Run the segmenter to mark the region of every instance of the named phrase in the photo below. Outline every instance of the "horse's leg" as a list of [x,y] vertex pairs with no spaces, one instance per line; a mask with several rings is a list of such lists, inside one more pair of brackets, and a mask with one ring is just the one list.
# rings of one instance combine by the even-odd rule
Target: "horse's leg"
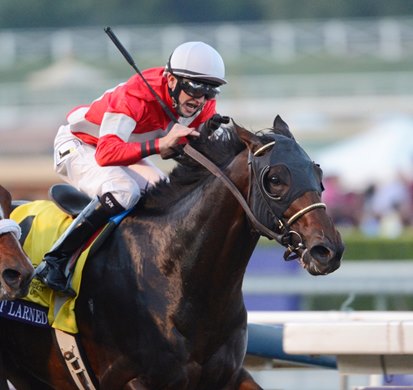
[[9,388],[6,377],[5,370],[3,362],[3,355],[0,350],[0,390],[9,390]]
[[[6,377],[4,376],[3,372],[1,372],[0,375],[0,390],[9,390],[9,388]],[[2,371],[4,370],[0,370]]]
[[243,368],[243,370],[242,368],[238,377],[237,385],[235,388],[238,390],[264,390],[261,386],[257,384],[248,372]]
[[1,378],[0,381],[0,390],[10,390],[6,379]]
[[130,380],[123,388],[122,390],[150,390],[145,386],[141,384],[137,378],[133,378],[135,379]]
[[[53,390],[53,388],[43,382],[42,382],[30,374],[15,363],[13,356],[6,355],[0,352],[0,390],[10,390],[9,383],[13,385],[13,389],[15,388],[19,390]],[[0,346],[3,341],[5,341],[0,340]]]
[[[13,389],[24,390],[53,390],[53,388],[49,387],[47,384],[43,383],[32,377],[28,378],[28,377],[24,378],[20,377],[21,378],[14,378],[13,380],[9,380],[13,387]],[[5,385],[8,386],[4,388],[4,389],[9,390],[10,388],[8,384],[7,380],[5,380]],[[1,386],[0,389],[4,390],[3,389]],[[0,384],[3,385],[3,383]]]

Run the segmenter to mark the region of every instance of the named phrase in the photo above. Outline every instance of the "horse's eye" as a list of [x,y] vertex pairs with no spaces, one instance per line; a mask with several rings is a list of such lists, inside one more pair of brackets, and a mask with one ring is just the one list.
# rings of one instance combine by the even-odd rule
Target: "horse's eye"
[[273,175],[269,177],[268,180],[271,185],[279,185],[281,184],[281,180],[280,180],[279,176],[275,175]]
[[280,195],[283,190],[284,185],[285,183],[284,182],[278,174],[273,173],[273,174],[267,176],[265,184],[265,189],[266,187],[267,192],[273,195]]
[[291,180],[289,171],[287,167],[281,164],[273,166],[267,167],[262,170],[260,180],[261,178],[261,187],[269,197],[275,200],[280,200],[288,191]]

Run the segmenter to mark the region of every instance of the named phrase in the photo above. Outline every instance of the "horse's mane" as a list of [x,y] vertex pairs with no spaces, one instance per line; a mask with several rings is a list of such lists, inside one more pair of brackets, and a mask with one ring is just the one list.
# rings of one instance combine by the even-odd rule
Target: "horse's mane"
[[[162,180],[149,190],[138,204],[148,210],[157,210],[161,211],[167,209],[180,200],[187,194],[198,188],[202,188],[212,176],[208,170],[187,156],[181,156],[176,160],[177,164],[174,169],[170,172],[168,179]],[[219,168],[224,169],[234,158],[237,155],[246,148],[245,144],[241,141],[236,132],[234,126],[226,126],[219,136],[207,138],[201,136],[199,140],[191,142],[192,146],[216,164]],[[279,132],[273,129],[267,129],[256,133],[261,139],[264,144],[273,139],[270,135]]]
[[[174,204],[196,188],[203,186],[211,176],[211,173],[201,165],[193,161],[190,157],[184,155],[176,158],[177,164],[169,174],[168,179],[162,180],[149,190],[142,199],[141,203],[147,209],[165,209]],[[225,130],[219,137],[202,137],[198,140],[192,141],[191,145],[222,169],[229,164],[238,153],[246,148],[235,132],[234,128],[229,126]]]

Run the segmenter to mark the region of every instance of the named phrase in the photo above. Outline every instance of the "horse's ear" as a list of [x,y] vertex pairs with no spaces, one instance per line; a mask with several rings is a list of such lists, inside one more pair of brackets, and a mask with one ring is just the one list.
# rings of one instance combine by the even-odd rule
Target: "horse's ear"
[[232,120],[235,130],[240,139],[245,143],[249,150],[253,153],[257,150],[262,147],[262,144],[260,138],[253,133],[238,125]]
[[294,139],[295,139],[289,128],[288,124],[278,115],[277,115],[274,120],[273,123],[273,127],[274,131],[289,138]]
[[[7,218],[10,216],[11,210],[11,206],[12,198],[10,192],[0,185],[0,217]],[[2,209],[1,211],[2,207],[3,205],[3,211]]]

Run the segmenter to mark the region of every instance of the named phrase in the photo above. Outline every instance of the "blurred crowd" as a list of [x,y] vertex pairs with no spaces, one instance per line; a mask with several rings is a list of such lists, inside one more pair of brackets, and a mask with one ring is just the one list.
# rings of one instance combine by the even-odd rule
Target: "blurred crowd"
[[323,201],[327,204],[327,209],[336,224],[344,227],[357,228],[364,234],[368,236],[378,236],[390,238],[398,237],[406,228],[413,225],[413,178],[407,177],[400,173],[393,181],[382,184],[370,184],[360,191],[347,191],[341,187],[339,176],[328,176],[323,179],[325,190],[323,194]]

